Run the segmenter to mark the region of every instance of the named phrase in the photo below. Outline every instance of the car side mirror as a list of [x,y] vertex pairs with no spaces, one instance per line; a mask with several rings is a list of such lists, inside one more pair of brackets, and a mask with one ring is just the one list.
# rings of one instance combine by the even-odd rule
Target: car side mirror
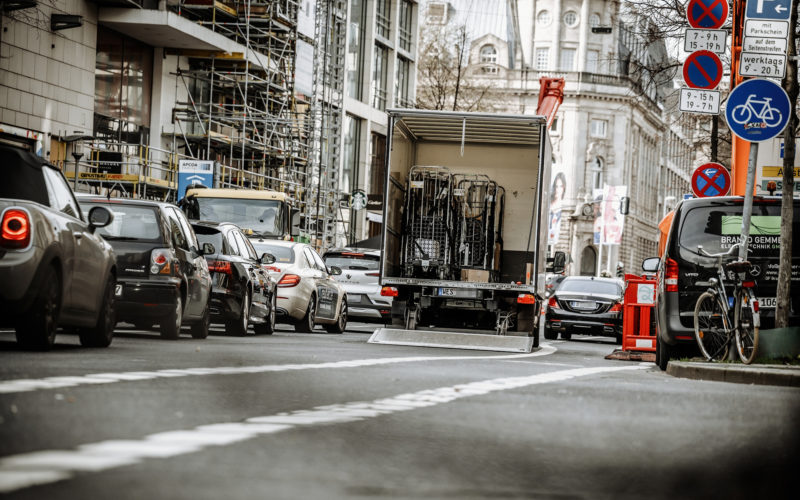
[[208,242],[204,243],[203,244],[201,250],[201,255],[209,255],[214,254],[216,250],[213,244]]
[[660,258],[656,257],[650,257],[652,258],[645,259],[642,263],[642,269],[646,272],[657,272],[660,262]]
[[107,208],[99,206],[91,208],[88,215],[88,223],[92,229],[106,227],[113,222],[113,213]]
[[329,274],[336,276],[340,275],[342,274],[342,270],[340,267],[336,266],[330,266],[329,269]]
[[276,258],[273,254],[269,253],[263,253],[258,261],[262,264],[266,264],[267,265],[272,264],[276,262]]

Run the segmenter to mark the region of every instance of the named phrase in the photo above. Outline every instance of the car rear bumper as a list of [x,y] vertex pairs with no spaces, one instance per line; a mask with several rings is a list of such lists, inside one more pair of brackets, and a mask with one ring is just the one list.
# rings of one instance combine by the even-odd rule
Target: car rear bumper
[[379,296],[375,297],[365,294],[361,294],[347,293],[348,305],[348,316],[354,317],[389,320],[391,317],[391,298]]
[[589,318],[583,314],[576,314],[565,312],[560,312],[554,313],[551,309],[547,315],[547,325],[552,331],[561,332],[569,331],[578,334],[611,336],[622,334],[622,321],[619,313],[610,313],[593,315]]
[[117,285],[122,287],[122,294],[117,296],[116,307],[119,320],[128,322],[146,318],[157,318],[165,316],[173,311],[180,292],[178,280],[161,281],[157,282],[122,279],[117,280]]

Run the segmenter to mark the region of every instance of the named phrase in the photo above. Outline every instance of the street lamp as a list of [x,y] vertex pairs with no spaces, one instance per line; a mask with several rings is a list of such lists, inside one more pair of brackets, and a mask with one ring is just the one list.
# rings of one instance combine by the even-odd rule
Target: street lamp
[[84,140],[93,140],[92,136],[83,133],[79,131],[75,131],[73,134],[62,138],[61,140],[72,146],[72,155],[75,160],[73,190],[77,190],[78,177],[79,171],[79,161],[84,155]]

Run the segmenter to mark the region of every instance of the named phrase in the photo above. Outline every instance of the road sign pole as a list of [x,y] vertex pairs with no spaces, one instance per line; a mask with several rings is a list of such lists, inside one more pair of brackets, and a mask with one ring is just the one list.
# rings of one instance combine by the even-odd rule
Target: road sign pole
[[[730,89],[732,90],[744,80],[739,71],[740,54],[742,50],[742,43],[745,8],[746,4],[746,0],[733,0],[732,11],[731,63],[731,76]],[[731,174],[733,179],[732,192],[733,195],[740,196],[745,193],[746,176],[745,159],[748,158],[750,143],[734,135],[732,138],[732,151]]]
[[747,260],[748,241],[750,232],[750,224],[752,212],[754,187],[755,181],[756,166],[759,143],[751,143],[748,163],[746,184],[742,220],[742,238],[739,250],[739,260]]

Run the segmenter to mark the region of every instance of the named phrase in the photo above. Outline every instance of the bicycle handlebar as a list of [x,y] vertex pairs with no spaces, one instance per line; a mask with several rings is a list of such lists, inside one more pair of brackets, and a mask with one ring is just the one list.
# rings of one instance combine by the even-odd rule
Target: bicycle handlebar
[[718,257],[723,257],[731,255],[736,250],[740,247],[740,243],[735,243],[737,244],[732,245],[728,251],[722,253],[716,254],[712,254],[704,250],[703,245],[698,245],[698,253],[705,256],[717,258]]

